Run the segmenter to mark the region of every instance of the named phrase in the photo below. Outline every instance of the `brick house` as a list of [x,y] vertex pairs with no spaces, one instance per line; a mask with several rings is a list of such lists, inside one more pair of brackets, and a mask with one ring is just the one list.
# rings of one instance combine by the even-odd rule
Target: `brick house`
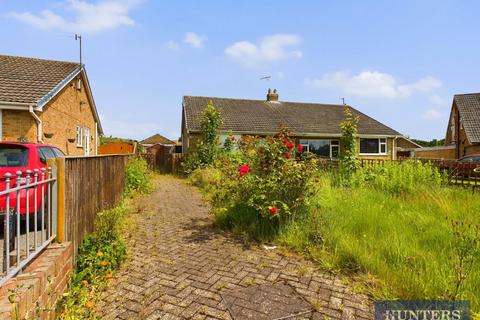
[[50,144],[59,148],[67,155],[96,155],[99,142],[99,136],[103,134],[102,128],[84,66],[77,63],[0,55],[0,141],[15,141]]
[[445,139],[445,145],[454,148],[455,159],[458,159],[464,156],[475,154],[480,154],[480,93],[473,93],[469,94],[458,94],[454,96]]
[[297,144],[301,143],[309,151],[323,157],[332,158],[337,158],[342,151],[340,123],[344,120],[344,108],[349,107],[354,115],[359,117],[358,132],[358,147],[360,159],[396,159],[397,139],[410,141],[398,132],[350,106],[342,105],[293,102],[279,101],[278,92],[269,90],[266,100],[229,99],[225,98],[190,96],[183,97],[182,136],[183,153],[187,154],[194,150],[200,138],[200,129],[201,113],[208,103],[212,103],[220,112],[224,122],[220,130],[220,144],[222,144],[230,131],[237,139],[244,135],[266,136],[276,134],[282,126],[291,130]]
[[456,160],[469,155],[480,154],[480,93],[471,93],[469,94],[460,94],[454,95],[445,137],[445,145],[441,146],[418,149],[413,149],[414,157],[426,159],[435,159]]

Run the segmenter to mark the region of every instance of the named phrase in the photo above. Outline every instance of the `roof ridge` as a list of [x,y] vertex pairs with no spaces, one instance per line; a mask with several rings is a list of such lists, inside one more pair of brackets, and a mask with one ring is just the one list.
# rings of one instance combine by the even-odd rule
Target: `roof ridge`
[[317,105],[330,106],[334,106],[343,107],[348,106],[352,107],[350,105],[340,104],[327,103],[315,102],[310,102],[288,101],[272,101],[256,99],[236,98],[219,97],[215,96],[207,96],[189,95],[185,95],[182,97],[187,98],[204,98],[213,99],[234,100],[246,101],[267,102],[281,103],[298,104]]
[[45,61],[52,62],[71,64],[76,64],[80,65],[80,63],[78,62],[69,61],[61,60],[55,60],[42,58],[30,57],[21,56],[9,55],[0,55],[0,57],[17,58],[29,60]]
[[480,92],[475,92],[477,93],[469,93],[455,94],[454,97],[458,96],[471,95],[480,95]]

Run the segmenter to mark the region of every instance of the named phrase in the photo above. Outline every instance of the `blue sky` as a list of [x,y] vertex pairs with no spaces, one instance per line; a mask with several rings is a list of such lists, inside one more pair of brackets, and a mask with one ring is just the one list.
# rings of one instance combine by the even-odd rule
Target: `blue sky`
[[[26,1],[0,0],[0,53],[4,54],[74,61],[78,60],[78,45],[71,36],[76,32],[82,34],[84,41],[84,60],[106,134],[141,139],[158,131],[170,138],[177,138],[180,133],[182,95],[197,95],[263,99],[268,87],[278,88],[280,100],[337,103],[344,97],[347,103],[410,137],[427,139],[444,137],[453,94],[480,91],[480,20],[478,16],[480,1],[314,1],[184,0],[180,1],[128,0],[78,0]],[[266,75],[272,76],[271,80],[259,80]]]

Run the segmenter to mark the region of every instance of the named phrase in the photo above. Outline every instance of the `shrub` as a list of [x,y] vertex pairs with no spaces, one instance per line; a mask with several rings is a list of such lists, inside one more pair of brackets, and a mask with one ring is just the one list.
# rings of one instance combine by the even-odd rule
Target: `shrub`
[[141,193],[147,193],[151,191],[153,187],[151,181],[151,176],[152,174],[148,168],[148,164],[143,158],[139,157],[135,157],[129,161],[126,167],[125,176],[126,181],[125,184],[125,191],[127,195],[131,195],[136,192]]
[[218,131],[223,122],[223,120],[218,110],[210,103],[209,103],[202,112],[201,117],[201,141],[196,150],[192,153],[189,156],[182,164],[184,173],[189,174],[198,168],[207,166],[212,164],[217,157],[219,153]]
[[356,173],[352,175],[352,184],[358,187],[369,187],[393,193],[412,193],[416,191],[422,191],[438,187],[443,183],[444,179],[438,168],[431,164],[411,160],[413,161],[404,161],[400,163],[388,161],[381,164],[377,164],[361,168]]
[[[212,183],[213,187],[209,187],[209,193],[217,218],[217,222],[233,227],[242,228],[250,234],[254,233],[256,237],[261,237],[277,230],[279,225],[288,221],[294,216],[300,213],[306,206],[313,189],[311,179],[317,172],[315,159],[301,153],[295,158],[295,146],[288,130],[284,129],[275,137],[257,138],[249,137],[242,139],[239,148],[239,152],[224,156],[215,161],[213,166],[221,174]],[[191,179],[197,180],[200,173],[196,172]],[[204,175],[213,169],[204,170]]]
[[359,167],[359,162],[357,158],[357,128],[359,120],[358,116],[354,117],[350,109],[347,106],[344,110],[345,119],[340,125],[342,136],[341,140],[342,144],[341,161],[340,172],[343,179],[343,183],[349,185],[351,177],[356,171]]

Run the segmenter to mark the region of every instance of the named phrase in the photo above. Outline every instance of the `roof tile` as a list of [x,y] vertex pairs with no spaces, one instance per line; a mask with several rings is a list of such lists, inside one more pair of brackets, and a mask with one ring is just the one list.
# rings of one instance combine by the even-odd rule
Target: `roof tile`
[[0,102],[27,103],[35,104],[65,78],[79,67],[79,63],[48,60],[12,56],[0,55]]

